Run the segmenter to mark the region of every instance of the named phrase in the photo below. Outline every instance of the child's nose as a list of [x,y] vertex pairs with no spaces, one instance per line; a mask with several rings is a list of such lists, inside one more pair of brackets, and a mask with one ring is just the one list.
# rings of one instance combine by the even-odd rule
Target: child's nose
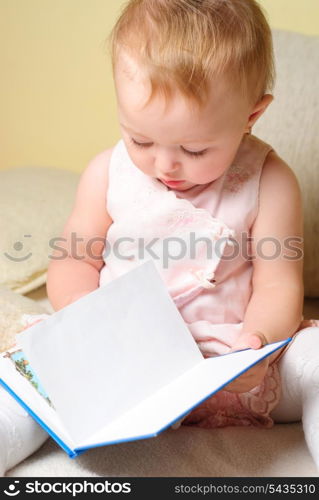
[[159,172],[163,174],[165,174],[173,172],[179,169],[180,165],[174,153],[168,152],[162,152],[156,155],[156,166]]

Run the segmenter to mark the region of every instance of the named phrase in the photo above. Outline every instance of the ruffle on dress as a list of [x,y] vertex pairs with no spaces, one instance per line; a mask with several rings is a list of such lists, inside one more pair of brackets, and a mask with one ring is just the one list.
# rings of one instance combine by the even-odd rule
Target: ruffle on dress
[[109,228],[107,238],[107,253],[104,257],[106,265],[101,271],[100,286],[151,258],[167,286],[169,292],[177,307],[180,307],[194,298],[205,289],[213,289],[215,285],[214,278],[216,269],[222,258],[226,245],[233,245],[232,239],[235,235],[235,231],[227,226],[224,222],[215,218],[205,209],[196,207],[186,199],[177,198],[176,194],[158,180],[147,176],[132,163],[121,140],[115,150],[110,165],[107,209],[114,222]]

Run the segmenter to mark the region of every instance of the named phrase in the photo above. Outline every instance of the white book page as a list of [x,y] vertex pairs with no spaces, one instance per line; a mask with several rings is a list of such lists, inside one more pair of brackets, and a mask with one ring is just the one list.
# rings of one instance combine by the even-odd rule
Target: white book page
[[[32,416],[32,411],[44,425],[54,433],[56,434],[58,438],[72,450],[74,450],[74,443],[73,441],[64,428],[55,410],[45,398],[45,396],[35,388],[29,380],[19,372],[15,364],[15,355],[4,357],[7,353],[2,353],[0,356],[0,378],[4,383],[24,404],[26,409]],[[26,366],[26,371],[30,373],[29,368]],[[9,350],[8,354],[12,352],[14,350]]]
[[105,426],[198,363],[202,361],[203,356],[168,292],[166,286],[152,261],[148,261],[54,314],[46,320],[20,333],[17,339],[35,371],[39,376],[65,427],[74,440],[79,442]]
[[78,449],[140,438],[153,436],[184,415],[208,397],[219,390],[263,358],[286,344],[287,340],[268,345],[258,350],[246,350],[204,360],[142,402],[134,408],[100,431],[75,446]]

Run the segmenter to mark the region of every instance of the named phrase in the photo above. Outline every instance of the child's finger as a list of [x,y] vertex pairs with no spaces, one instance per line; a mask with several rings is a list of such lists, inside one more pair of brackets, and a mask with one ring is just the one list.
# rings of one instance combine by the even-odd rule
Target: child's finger
[[262,344],[262,340],[259,336],[255,335],[252,335],[249,339],[249,346],[253,349],[258,349],[262,347],[263,343]]
[[259,332],[254,332],[249,338],[248,343],[249,341],[249,347],[251,347],[253,349],[258,349],[262,347],[268,343],[266,338],[264,334],[263,333],[258,331]]
[[242,335],[232,347],[229,351],[229,353],[235,352],[238,351],[249,348],[256,349],[258,349],[268,344],[268,342],[265,336],[262,332],[256,331],[255,331],[251,333],[245,333],[245,335]]

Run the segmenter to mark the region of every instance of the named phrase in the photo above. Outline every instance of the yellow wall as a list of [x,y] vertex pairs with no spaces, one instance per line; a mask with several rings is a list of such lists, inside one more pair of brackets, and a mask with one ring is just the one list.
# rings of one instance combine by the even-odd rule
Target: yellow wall
[[[0,0],[0,56],[1,66],[0,89],[0,169],[21,165],[51,165],[81,171],[95,154],[110,146],[119,138],[112,78],[104,41],[121,7],[123,0]],[[308,34],[319,34],[319,0],[261,0],[272,27],[293,30]]]
[[259,0],[259,2],[265,9],[268,15],[268,19],[272,27],[278,29],[283,29],[291,31],[297,31],[301,33],[312,35],[319,35],[319,0]]

